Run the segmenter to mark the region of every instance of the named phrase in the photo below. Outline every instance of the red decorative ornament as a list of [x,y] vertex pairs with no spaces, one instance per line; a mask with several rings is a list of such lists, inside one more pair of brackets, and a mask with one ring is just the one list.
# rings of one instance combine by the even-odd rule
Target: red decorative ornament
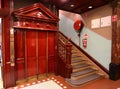
[[80,20],[76,20],[74,23],[74,28],[76,31],[80,31],[83,27],[84,25],[82,21]]

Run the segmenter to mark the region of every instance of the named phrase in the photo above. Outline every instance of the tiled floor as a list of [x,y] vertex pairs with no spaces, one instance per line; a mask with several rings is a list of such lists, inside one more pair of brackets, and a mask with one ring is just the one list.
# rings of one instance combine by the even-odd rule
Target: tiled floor
[[[64,78],[63,78],[59,76],[50,76],[53,77],[56,79],[58,80],[56,81],[61,81],[59,82],[67,87],[66,89],[120,89],[120,80],[116,81],[114,81],[107,79],[102,79],[91,82],[93,83],[88,83],[88,84],[77,87],[73,87],[69,85],[69,84],[65,82]],[[50,77],[49,76],[49,78],[50,78]]]

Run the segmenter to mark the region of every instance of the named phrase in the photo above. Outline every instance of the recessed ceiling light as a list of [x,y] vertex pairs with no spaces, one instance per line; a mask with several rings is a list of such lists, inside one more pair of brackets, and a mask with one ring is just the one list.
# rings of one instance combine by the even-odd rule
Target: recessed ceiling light
[[70,7],[74,7],[76,5],[71,4]]
[[91,6],[87,7],[90,9],[93,7]]

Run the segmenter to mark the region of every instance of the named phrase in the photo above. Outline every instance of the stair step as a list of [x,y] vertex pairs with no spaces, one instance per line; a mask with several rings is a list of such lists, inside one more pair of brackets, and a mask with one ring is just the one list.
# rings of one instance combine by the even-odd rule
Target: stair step
[[73,69],[72,72],[76,72],[86,69],[90,68],[92,66],[85,66],[87,67],[76,68],[78,69]]
[[80,65],[84,63],[86,63],[86,61],[84,59],[83,61],[75,62],[71,62],[72,67],[73,66]]
[[102,78],[102,76],[98,74],[94,74],[84,77],[81,78],[77,80],[67,79],[66,80],[67,82],[73,86],[79,86],[94,80],[96,80],[100,78]]
[[71,77],[75,77],[79,76],[90,73],[91,72],[97,71],[91,68],[87,68],[89,69],[80,70],[82,71],[76,72],[71,74]]
[[78,51],[74,50],[72,50],[72,54],[79,53]]
[[72,55],[72,58],[83,57],[80,55]]
[[73,66],[73,69],[75,69],[84,67],[91,66],[88,64],[85,63],[81,64]]
[[82,57],[72,57],[71,60],[82,60]]
[[72,53],[78,53],[80,51],[72,49]]
[[74,60],[71,60],[71,63],[76,63],[86,61],[81,59],[76,60],[78,59]]

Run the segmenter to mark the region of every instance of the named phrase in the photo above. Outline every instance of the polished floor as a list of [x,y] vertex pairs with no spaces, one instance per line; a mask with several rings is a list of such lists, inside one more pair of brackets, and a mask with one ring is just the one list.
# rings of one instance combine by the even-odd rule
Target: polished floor
[[[116,81],[114,81],[107,79],[103,79],[97,80],[92,82],[78,87],[74,87],[70,85],[66,82],[65,82],[64,78],[63,78],[59,76],[49,76],[51,77],[47,77],[49,78],[53,77],[52,78],[54,77],[57,81],[61,83],[61,85],[67,86],[66,87],[66,89],[120,89],[120,80]],[[18,85],[18,87],[21,86],[21,85]],[[25,84],[21,84],[23,85]],[[13,87],[12,89],[14,89]],[[47,79],[47,78],[46,77],[46,79]],[[41,81],[42,81],[42,80],[41,79]],[[64,88],[63,87],[63,89],[64,89]]]

